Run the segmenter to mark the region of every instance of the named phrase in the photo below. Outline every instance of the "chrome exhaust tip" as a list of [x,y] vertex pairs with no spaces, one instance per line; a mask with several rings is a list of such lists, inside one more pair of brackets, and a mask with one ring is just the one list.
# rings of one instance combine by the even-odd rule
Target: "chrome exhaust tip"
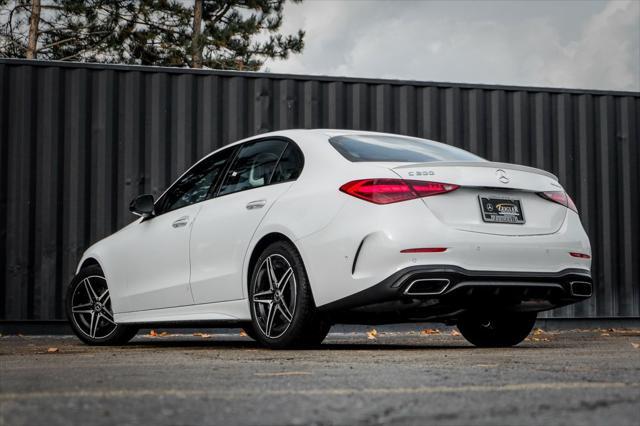
[[421,296],[440,295],[446,290],[450,283],[449,279],[439,279],[435,278],[433,279],[417,279],[413,281],[408,285],[404,291],[404,295],[415,296]]
[[570,284],[570,292],[572,296],[584,297],[588,297],[592,295],[593,291],[593,287],[591,283],[584,281],[571,281]]

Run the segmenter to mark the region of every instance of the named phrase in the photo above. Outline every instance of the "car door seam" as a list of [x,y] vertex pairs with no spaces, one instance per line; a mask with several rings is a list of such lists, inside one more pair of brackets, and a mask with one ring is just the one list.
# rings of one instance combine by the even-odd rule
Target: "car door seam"
[[198,209],[195,213],[193,218],[188,225],[189,226],[188,249],[189,274],[188,277],[188,286],[192,301],[192,304],[196,304],[191,284],[192,268],[192,259],[191,246],[192,234],[195,222],[197,219],[202,209],[202,203],[199,203]]

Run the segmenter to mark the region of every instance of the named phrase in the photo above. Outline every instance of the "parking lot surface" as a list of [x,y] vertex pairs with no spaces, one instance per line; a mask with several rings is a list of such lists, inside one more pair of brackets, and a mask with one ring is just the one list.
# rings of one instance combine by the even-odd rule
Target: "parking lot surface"
[[507,349],[475,349],[451,328],[407,332],[331,333],[319,350],[268,351],[241,334],[143,334],[124,347],[90,347],[69,336],[0,336],[0,425],[103,425],[122,424],[186,425],[367,424],[468,424],[517,425],[526,424],[637,425],[640,411],[640,330],[613,329],[549,332],[537,329],[521,346]]

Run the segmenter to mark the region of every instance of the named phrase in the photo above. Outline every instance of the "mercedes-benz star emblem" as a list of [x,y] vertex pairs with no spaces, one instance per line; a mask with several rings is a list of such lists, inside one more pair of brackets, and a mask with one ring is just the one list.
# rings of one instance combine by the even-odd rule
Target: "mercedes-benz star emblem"
[[497,169],[496,171],[496,175],[498,179],[501,183],[506,184],[510,182],[510,180],[507,175],[505,171],[502,169]]

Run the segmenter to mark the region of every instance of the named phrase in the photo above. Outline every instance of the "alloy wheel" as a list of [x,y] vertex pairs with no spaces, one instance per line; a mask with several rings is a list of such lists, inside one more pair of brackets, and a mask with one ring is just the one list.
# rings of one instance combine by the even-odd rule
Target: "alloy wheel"
[[74,323],[81,332],[91,339],[103,339],[108,337],[116,330],[117,326],[114,320],[110,297],[106,281],[104,277],[94,275],[85,278],[77,284],[72,294],[71,303],[71,316]]
[[275,339],[283,335],[292,323],[296,306],[297,284],[293,268],[287,259],[279,254],[272,254],[265,259],[259,267],[253,284],[252,301],[255,317],[262,333],[267,337]]

